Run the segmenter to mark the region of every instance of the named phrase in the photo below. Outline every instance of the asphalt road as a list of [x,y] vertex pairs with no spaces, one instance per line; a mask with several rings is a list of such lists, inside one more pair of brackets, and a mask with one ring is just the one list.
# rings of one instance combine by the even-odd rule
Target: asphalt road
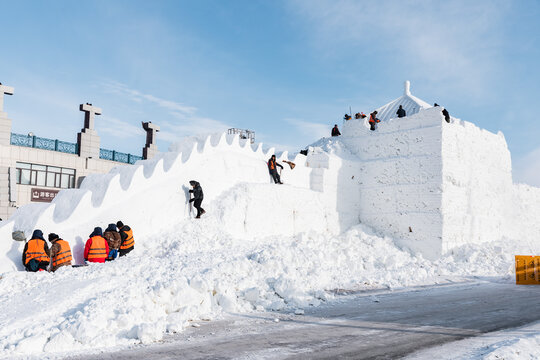
[[163,344],[142,347],[111,353],[103,353],[78,359],[283,359],[396,359],[410,354],[418,350],[488,332],[520,326],[540,320],[540,286],[517,286],[513,284],[484,281],[450,285],[405,290],[350,294],[330,304],[313,308],[301,315],[272,313],[233,314],[225,320],[202,323],[178,335],[166,339]]

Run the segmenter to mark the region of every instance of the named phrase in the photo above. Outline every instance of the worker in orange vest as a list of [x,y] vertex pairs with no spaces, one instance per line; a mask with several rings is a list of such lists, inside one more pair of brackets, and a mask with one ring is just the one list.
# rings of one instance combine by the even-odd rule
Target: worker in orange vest
[[72,255],[69,243],[62,239],[55,233],[50,233],[48,236],[49,242],[53,243],[52,244],[50,253],[52,262],[51,267],[52,272],[63,266],[72,266]]
[[46,270],[50,262],[50,252],[47,244],[43,237],[43,232],[37,228],[33,233],[31,239],[27,242],[23,251],[22,260],[24,265],[27,271],[32,272],[42,271]]
[[120,234],[122,241],[120,246],[119,255],[119,256],[123,256],[128,254],[128,253],[134,249],[134,241],[133,232],[131,228],[127,225],[124,225],[122,221],[118,221],[117,224],[118,230]]
[[377,111],[375,111],[370,114],[369,122],[370,126],[370,130],[374,131],[375,129],[376,131],[376,123],[378,123],[381,121],[375,116],[377,115]]
[[89,262],[104,263],[109,253],[109,247],[107,241],[103,237],[102,231],[101,227],[96,227],[89,237],[86,243],[84,253],[84,259]]
[[268,166],[269,172],[273,179],[276,184],[283,184],[281,181],[280,176],[277,171],[277,169],[278,165],[281,169],[284,169],[282,165],[276,162],[276,156],[272,155],[270,159],[268,161]]

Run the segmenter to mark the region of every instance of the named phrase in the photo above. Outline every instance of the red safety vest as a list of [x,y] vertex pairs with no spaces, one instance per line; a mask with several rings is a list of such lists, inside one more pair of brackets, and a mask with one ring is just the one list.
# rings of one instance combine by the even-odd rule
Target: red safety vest
[[49,256],[46,253],[44,247],[45,245],[45,241],[40,239],[31,239],[28,243],[25,261],[26,266],[30,260],[35,259],[39,262],[49,262],[50,260]]
[[105,243],[106,241],[102,236],[96,235],[91,238],[92,242],[88,254],[88,259],[89,261],[93,259],[103,259],[107,258],[108,255],[106,251],[106,247]]
[[72,256],[72,255],[69,244],[65,241],[61,239],[56,241],[60,246],[60,249],[53,259],[53,267],[57,267],[64,264],[69,263],[71,266]]

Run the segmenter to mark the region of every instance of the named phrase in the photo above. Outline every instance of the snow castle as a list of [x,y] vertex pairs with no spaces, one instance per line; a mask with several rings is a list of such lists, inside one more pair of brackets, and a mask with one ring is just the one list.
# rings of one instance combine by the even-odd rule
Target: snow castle
[[[441,113],[442,107],[433,107],[411,95],[409,82],[407,80],[403,96],[378,109],[382,121],[376,131],[370,131],[366,120],[349,120],[344,124],[342,141],[358,159],[359,220],[416,252],[420,252],[427,258],[433,259],[457,246],[506,238],[512,241],[527,241],[536,242],[540,227],[535,217],[540,211],[540,189],[523,185],[513,185],[510,154],[503,133],[495,134],[477,127],[471,123],[452,118],[448,124]],[[400,103],[406,109],[408,117],[398,119],[395,115]]]

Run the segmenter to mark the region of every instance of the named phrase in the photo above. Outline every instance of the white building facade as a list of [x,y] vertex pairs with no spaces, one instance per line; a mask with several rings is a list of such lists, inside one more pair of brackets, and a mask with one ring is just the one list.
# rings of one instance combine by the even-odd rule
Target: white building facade
[[115,166],[123,164],[133,164],[138,160],[151,158],[156,154],[155,135],[160,130],[158,126],[149,122],[143,123],[143,127],[147,134],[146,145],[143,149],[143,157],[100,148],[100,139],[94,127],[94,117],[101,114],[101,109],[87,103],[80,105],[80,110],[85,113],[84,127],[77,137],[77,142],[73,143],[38,137],[32,134],[25,135],[12,133],[12,121],[4,110],[4,95],[13,95],[14,88],[0,84],[0,219],[7,220],[18,207],[33,202],[50,202],[60,190],[70,188],[78,188],[81,182],[87,175],[97,173],[106,173]]

